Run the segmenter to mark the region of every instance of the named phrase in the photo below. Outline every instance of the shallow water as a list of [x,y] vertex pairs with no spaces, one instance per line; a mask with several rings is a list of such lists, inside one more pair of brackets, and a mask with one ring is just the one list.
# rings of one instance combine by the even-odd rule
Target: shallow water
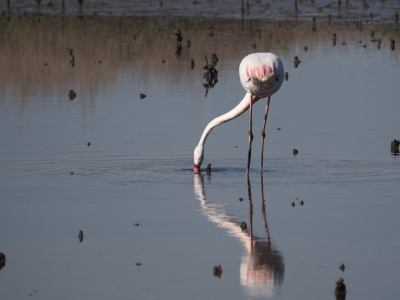
[[[347,286],[347,299],[397,299],[398,257],[400,246],[398,230],[400,165],[397,157],[390,154],[390,140],[399,139],[398,116],[399,49],[390,50],[390,38],[399,41],[399,28],[382,7],[379,21],[367,19],[369,11],[358,11],[357,18],[365,18],[361,31],[352,18],[318,20],[314,32],[306,10],[298,19],[275,20],[246,17],[242,19],[191,18],[160,18],[143,12],[142,17],[106,17],[86,16],[81,20],[73,17],[43,14],[40,23],[31,12],[27,17],[13,16],[9,22],[1,20],[0,127],[0,237],[0,251],[6,255],[6,264],[0,271],[0,298],[18,299],[32,295],[46,299],[98,299],[121,298],[150,299],[299,299],[334,299],[335,282],[341,276]],[[272,98],[266,133],[263,176],[260,175],[260,134],[266,100],[259,100],[254,107],[254,138],[250,182],[246,180],[248,114],[215,128],[207,140],[203,167],[212,163],[212,173],[196,175],[191,171],[193,150],[207,122],[229,110],[245,95],[238,78],[238,65],[245,54],[270,50],[280,56],[290,78]],[[207,90],[203,77],[204,56],[212,53],[218,53],[218,82]],[[179,26],[184,38],[179,56],[174,31]],[[72,68],[66,47],[73,48],[76,63]],[[371,29],[382,42],[380,49],[371,40]],[[213,276],[213,266],[222,266],[221,278]],[[78,96],[72,101],[67,97],[71,88]],[[293,63],[295,54],[302,60],[296,69]],[[336,46],[332,41],[332,33],[338,34]],[[195,62],[194,70],[189,69],[192,57]],[[292,148],[299,149],[299,154],[293,157]],[[347,266],[343,273],[338,267],[343,263]],[[78,237],[80,229],[84,236],[81,243]],[[247,230],[240,229],[242,221],[246,223]],[[212,37],[208,25],[215,27]]]

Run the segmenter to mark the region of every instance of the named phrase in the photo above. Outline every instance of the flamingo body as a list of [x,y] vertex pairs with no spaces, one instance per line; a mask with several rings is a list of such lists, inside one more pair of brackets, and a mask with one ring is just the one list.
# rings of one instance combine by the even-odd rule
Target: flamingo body
[[[268,97],[268,101],[266,109],[263,128],[261,136],[262,142],[262,152],[261,156],[263,160],[263,148],[265,133],[265,128],[270,100],[270,96],[279,90],[283,82],[284,72],[283,65],[279,57],[272,53],[254,53],[246,56],[242,61],[239,67],[239,76],[242,85],[247,92],[242,101],[237,106],[227,113],[216,118],[209,123],[204,130],[199,142],[194,151],[194,171],[198,172],[204,159],[204,145],[207,137],[213,128],[219,125],[238,117],[250,108],[249,141],[249,148],[247,174],[248,176],[251,154],[251,145],[253,137],[252,130],[252,105],[261,98]],[[262,160],[261,162],[261,171],[262,169]]]

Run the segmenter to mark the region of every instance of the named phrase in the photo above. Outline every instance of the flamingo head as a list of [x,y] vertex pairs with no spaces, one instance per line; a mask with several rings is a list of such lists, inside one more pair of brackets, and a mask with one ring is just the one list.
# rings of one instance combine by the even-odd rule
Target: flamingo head
[[204,148],[200,146],[197,146],[194,151],[194,166],[193,170],[194,172],[198,172],[200,171],[200,167],[203,161],[204,157]]

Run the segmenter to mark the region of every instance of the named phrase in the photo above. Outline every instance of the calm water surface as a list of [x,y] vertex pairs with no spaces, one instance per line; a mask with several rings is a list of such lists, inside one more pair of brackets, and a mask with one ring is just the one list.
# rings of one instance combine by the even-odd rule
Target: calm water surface
[[[34,7],[26,7],[27,17],[19,17],[15,10],[10,21],[1,20],[0,129],[0,251],[6,255],[6,264],[0,271],[0,298],[21,299],[31,296],[52,299],[334,299],[335,282],[341,276],[347,286],[347,299],[398,299],[400,237],[398,231],[400,176],[399,158],[390,154],[390,141],[400,138],[398,89],[400,61],[398,46],[399,29],[386,9],[362,11],[354,18],[364,20],[361,31],[352,18],[319,19],[313,32],[307,5],[298,19],[293,17],[273,21],[266,18],[227,19],[171,17],[115,17],[86,16],[82,19],[43,14],[39,23]],[[266,134],[263,177],[259,171],[261,144],[259,140],[266,100],[255,103],[253,156],[249,183],[246,178],[248,114],[244,115],[213,130],[206,143],[204,167],[211,162],[213,173],[193,175],[193,151],[207,122],[234,107],[245,95],[238,78],[238,66],[245,54],[269,50],[281,57],[289,79],[272,99]],[[213,87],[204,88],[203,66],[212,53],[218,54],[218,82]],[[184,39],[180,52],[173,32],[180,27]],[[222,266],[222,277],[213,277],[213,266]],[[67,47],[73,48],[75,64],[72,68]],[[71,88],[78,94],[74,101],[67,98]],[[293,63],[295,54],[302,60],[296,69]],[[372,29],[381,46],[371,41]],[[395,39],[397,48],[390,50],[390,39]],[[379,22],[369,17],[370,11],[379,16]],[[347,266],[343,273],[338,267],[343,263]],[[337,35],[336,46],[332,40],[333,32]],[[81,229],[84,236],[80,243],[78,235]],[[293,147],[300,151],[295,157],[292,153]],[[191,58],[196,62],[192,71],[190,67]]]

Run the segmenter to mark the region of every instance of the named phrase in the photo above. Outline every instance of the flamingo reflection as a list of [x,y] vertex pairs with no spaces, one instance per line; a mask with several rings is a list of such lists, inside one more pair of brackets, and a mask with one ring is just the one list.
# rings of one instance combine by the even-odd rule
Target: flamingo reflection
[[245,254],[242,257],[240,267],[240,282],[249,296],[254,296],[270,298],[274,296],[276,289],[283,281],[285,268],[282,255],[272,246],[268,229],[265,207],[263,187],[263,178],[261,174],[261,208],[262,212],[266,238],[262,238],[253,236],[253,209],[250,180],[248,178],[249,226],[249,231],[242,231],[240,223],[234,221],[234,217],[227,214],[224,210],[224,206],[211,203],[206,197],[204,187],[204,175],[197,172],[194,176],[194,191],[196,196],[200,202],[202,212],[208,219],[227,231],[229,235],[236,237],[241,243],[246,250]]

